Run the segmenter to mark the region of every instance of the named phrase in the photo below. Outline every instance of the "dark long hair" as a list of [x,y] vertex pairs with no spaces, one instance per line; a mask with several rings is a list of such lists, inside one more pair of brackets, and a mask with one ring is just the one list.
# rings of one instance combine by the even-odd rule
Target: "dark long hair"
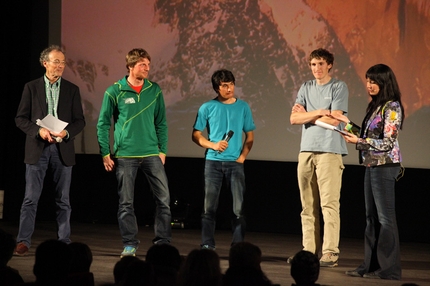
[[389,101],[395,101],[399,102],[401,108],[402,116],[400,128],[401,129],[405,118],[403,105],[401,101],[401,93],[394,73],[390,67],[384,64],[378,64],[373,66],[368,69],[365,75],[366,79],[373,81],[377,84],[379,88],[379,92],[376,96],[372,96],[372,99],[369,103],[366,110],[367,115],[366,118],[368,118],[377,108],[382,107]]

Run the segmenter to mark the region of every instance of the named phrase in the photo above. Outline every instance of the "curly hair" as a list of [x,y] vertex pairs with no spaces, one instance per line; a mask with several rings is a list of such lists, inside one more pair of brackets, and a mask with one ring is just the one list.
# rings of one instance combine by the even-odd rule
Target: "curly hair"
[[45,61],[49,61],[49,54],[53,51],[58,51],[64,54],[66,54],[65,53],[61,47],[57,45],[52,45],[47,48],[44,49],[41,53],[39,59],[40,64],[43,66],[43,64]]
[[137,62],[141,60],[146,58],[149,61],[151,61],[151,58],[148,52],[145,50],[141,48],[135,48],[128,52],[128,53],[126,56],[126,68],[128,71],[129,67],[134,67]]
[[[329,65],[331,64],[333,67],[334,59],[334,55],[327,50],[323,49],[322,47],[311,52],[308,59],[309,65],[313,58],[314,59],[324,59],[327,63]],[[331,69],[330,67],[329,72]]]

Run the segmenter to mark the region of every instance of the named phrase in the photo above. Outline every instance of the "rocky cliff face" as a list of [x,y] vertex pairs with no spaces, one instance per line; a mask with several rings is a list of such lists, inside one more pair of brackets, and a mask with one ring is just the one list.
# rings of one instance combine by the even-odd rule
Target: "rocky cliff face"
[[[260,154],[256,159],[284,160],[288,149],[298,150],[300,126],[291,126],[288,121],[297,91],[304,81],[313,78],[307,63],[307,56],[314,48],[325,47],[335,54],[333,76],[346,82],[350,91],[349,106],[351,119],[360,122],[368,101],[364,83],[364,73],[372,64],[383,63],[390,65],[398,77],[408,118],[401,138],[407,161],[422,161],[421,155],[428,152],[430,140],[421,139],[422,145],[417,144],[416,135],[426,129],[421,124],[428,121],[430,101],[430,87],[427,82],[430,77],[430,31],[429,27],[430,1],[422,0],[379,0],[357,1],[332,0],[328,1],[310,0],[147,0],[133,2],[134,11],[127,10],[134,22],[133,29],[127,29],[129,22],[118,16],[119,7],[108,6],[111,17],[100,16],[103,20],[94,17],[93,4],[82,1],[78,7],[82,10],[89,12],[80,22],[81,29],[94,22],[93,26],[109,23],[111,28],[116,27],[116,32],[109,31],[107,39],[100,39],[97,43],[116,41],[103,51],[121,59],[131,43],[147,48],[154,58],[150,78],[161,85],[167,103],[170,141],[169,153],[184,156],[194,156],[194,150],[184,148],[183,142],[190,142],[190,134],[198,107],[205,101],[215,97],[209,78],[216,69],[225,68],[232,70],[236,77],[236,95],[250,103],[254,113],[258,135],[252,154]],[[98,116],[101,93],[120,76],[104,81],[112,75],[113,61],[108,64],[87,55],[87,51],[91,49],[86,38],[80,38],[84,33],[78,30],[71,39],[79,45],[69,50],[78,51],[77,56],[69,58],[68,69],[74,74],[68,74],[80,83],[88,125],[94,126]],[[74,28],[77,21],[69,15],[70,28]],[[119,41],[116,37],[120,33],[126,40]],[[98,34],[91,34],[91,38],[98,38]],[[129,7],[121,1],[120,7]]]
[[[181,101],[171,109],[189,110],[192,105],[195,112],[201,103],[216,96],[210,84],[210,78],[215,69],[224,68],[232,70],[236,78],[238,96],[248,101],[255,113],[260,128],[270,124],[278,125],[289,118],[290,108],[294,101],[297,90],[304,81],[312,78],[307,62],[308,52],[293,42],[287,42],[286,38],[275,19],[270,6],[261,1],[254,0],[242,1],[227,0],[223,1],[160,1],[155,1],[155,10],[156,16],[154,24],[167,24],[170,29],[178,33],[177,49],[173,58],[159,66],[152,76],[163,88],[165,94],[180,93]],[[314,31],[319,47],[326,47],[336,54],[336,75],[350,84],[351,94],[362,94],[363,90],[355,70],[351,68],[348,56],[333,30],[328,25],[320,36],[321,31]]]
[[378,63],[385,63],[393,69],[397,76],[402,93],[407,115],[410,115],[424,106],[430,106],[430,86],[427,81],[430,77],[430,1],[408,0],[348,1],[336,0],[332,1],[304,0],[310,7],[321,15],[332,28],[350,56],[351,61],[355,69],[363,81],[366,70],[371,66]]

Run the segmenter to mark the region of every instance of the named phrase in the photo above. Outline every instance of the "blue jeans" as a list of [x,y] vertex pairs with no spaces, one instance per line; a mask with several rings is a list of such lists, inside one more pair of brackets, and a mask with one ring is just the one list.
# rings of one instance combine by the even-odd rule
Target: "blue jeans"
[[231,191],[233,199],[233,212],[235,216],[232,220],[232,234],[233,232],[232,244],[243,241],[245,236],[246,224],[243,214],[243,202],[245,190],[245,183],[244,164],[239,163],[232,161],[218,161],[206,160],[204,173],[205,183],[205,188],[204,211],[202,217],[202,245],[207,245],[210,247],[215,248],[215,241],[214,237],[216,222],[216,213],[218,206],[220,192],[224,178],[227,186]]
[[400,166],[384,167],[366,167],[364,185],[364,192],[366,213],[365,246],[365,253],[364,262],[355,270],[361,274],[371,272],[376,272],[382,278],[400,280],[401,274],[399,237],[396,219],[395,206],[395,182],[400,170]]
[[21,208],[19,232],[18,231],[17,242],[22,242],[30,248],[31,242],[31,237],[34,231],[38,202],[42,192],[44,180],[48,167],[52,168],[53,180],[55,184],[55,198],[56,208],[57,232],[58,240],[62,241],[66,243],[70,243],[70,235],[71,231],[70,224],[71,208],[69,199],[69,195],[72,172],[72,166],[65,166],[62,162],[56,144],[52,144],[45,147],[39,160],[36,164],[26,164],[26,179],[25,196]]
[[148,181],[156,203],[156,208],[154,228],[155,236],[153,243],[169,243],[171,239],[171,222],[170,197],[167,178],[163,164],[158,156],[152,156],[143,158],[119,158],[117,163],[116,174],[118,182],[119,208],[117,213],[120,232],[122,236],[122,241],[124,246],[132,246],[137,247],[140,241],[136,238],[138,233],[138,227],[136,217],[134,211],[134,187],[138,168],[143,172]]

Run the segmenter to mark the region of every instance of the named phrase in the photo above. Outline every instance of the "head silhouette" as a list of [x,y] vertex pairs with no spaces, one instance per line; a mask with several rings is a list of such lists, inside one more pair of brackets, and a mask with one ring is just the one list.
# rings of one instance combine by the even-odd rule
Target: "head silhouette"
[[291,262],[291,267],[290,272],[297,285],[311,285],[317,281],[319,274],[320,266],[319,261],[317,256],[311,252],[302,250],[295,254]]
[[35,257],[35,263],[33,268],[33,272],[36,277],[36,282],[46,285],[59,285],[67,278],[70,266],[71,258],[71,251],[67,244],[63,242],[56,240],[46,240],[39,245],[36,250]]

